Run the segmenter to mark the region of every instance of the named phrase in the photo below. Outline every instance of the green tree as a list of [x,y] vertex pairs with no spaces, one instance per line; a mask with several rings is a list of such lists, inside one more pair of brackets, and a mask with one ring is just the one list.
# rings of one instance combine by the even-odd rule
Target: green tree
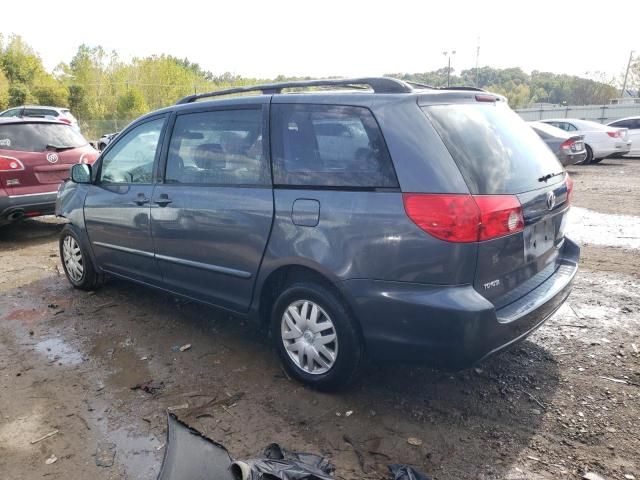
[[141,90],[137,88],[132,88],[124,94],[118,97],[117,104],[117,110],[118,118],[130,120],[135,118],[149,111],[148,105]]

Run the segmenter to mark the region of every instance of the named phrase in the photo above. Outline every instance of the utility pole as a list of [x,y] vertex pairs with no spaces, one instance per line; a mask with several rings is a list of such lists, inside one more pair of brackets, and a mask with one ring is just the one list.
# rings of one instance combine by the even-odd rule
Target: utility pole
[[448,57],[447,79],[447,87],[451,86],[450,85],[451,64],[451,56],[456,54],[456,50],[453,50],[449,51],[442,51],[443,55]]
[[478,87],[479,75],[479,61],[480,43],[480,39],[478,36],[477,43],[476,57],[475,78],[475,85],[476,89]]
[[622,88],[621,93],[621,98],[624,97],[624,94],[626,90],[627,81],[630,68],[633,58],[633,56],[635,52],[632,50],[629,57],[628,63],[625,74]]

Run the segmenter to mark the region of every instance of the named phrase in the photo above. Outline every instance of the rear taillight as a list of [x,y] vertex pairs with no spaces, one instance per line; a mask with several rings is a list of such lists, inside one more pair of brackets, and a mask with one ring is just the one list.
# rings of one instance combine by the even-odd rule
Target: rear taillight
[[481,196],[475,196],[474,199],[480,210],[480,217],[479,240],[487,240],[515,233],[523,230],[524,226],[524,221],[522,207],[517,197],[512,195],[485,195]]
[[4,156],[0,156],[0,172],[8,172],[19,171],[24,170],[24,165],[17,159],[13,157]]
[[72,123],[71,120],[64,117],[58,117],[57,119],[61,122],[66,124],[69,125]]
[[610,137],[615,138],[619,138],[622,136],[622,132],[618,130],[619,131],[607,131],[607,133]]
[[561,149],[567,151],[565,152],[570,152],[572,147],[576,142],[572,139],[567,139],[569,140],[564,141],[560,146]]
[[524,222],[521,205],[516,197],[511,195],[464,195],[416,194],[403,194],[405,211],[410,219],[422,230],[439,239],[454,242],[473,242],[487,240],[507,235],[521,231],[524,227]]
[[574,183],[571,177],[570,177],[568,173],[566,178],[567,196],[567,202],[571,202],[573,194],[574,187]]

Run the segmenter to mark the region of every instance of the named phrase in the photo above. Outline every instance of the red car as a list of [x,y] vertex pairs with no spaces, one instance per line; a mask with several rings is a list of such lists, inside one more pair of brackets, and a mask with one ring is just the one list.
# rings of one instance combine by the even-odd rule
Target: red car
[[56,197],[59,185],[68,178],[71,166],[77,163],[93,163],[99,154],[79,132],[70,125],[56,120],[24,117],[20,118],[0,118],[0,226],[27,217],[32,217],[54,213]]

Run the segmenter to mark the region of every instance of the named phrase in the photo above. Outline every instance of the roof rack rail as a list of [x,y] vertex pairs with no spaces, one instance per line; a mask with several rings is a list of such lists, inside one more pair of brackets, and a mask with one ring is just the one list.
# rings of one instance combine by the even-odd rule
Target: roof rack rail
[[276,94],[281,93],[283,89],[290,88],[301,88],[327,86],[334,86],[353,87],[359,85],[367,85],[376,93],[408,93],[413,91],[410,85],[403,81],[394,78],[386,77],[364,77],[362,78],[307,80],[283,82],[230,88],[206,93],[190,95],[179,100],[176,104],[184,104],[191,103],[199,99],[213,97],[258,91],[264,94]]
[[468,86],[459,86],[437,87],[417,82],[411,81],[404,81],[412,86],[423,88],[438,90],[446,90],[469,91],[478,91],[485,92],[485,90],[480,88]]
[[480,88],[469,86],[451,86],[449,87],[439,87],[439,89],[446,90],[450,90],[469,91],[473,91],[486,92],[486,90]]

